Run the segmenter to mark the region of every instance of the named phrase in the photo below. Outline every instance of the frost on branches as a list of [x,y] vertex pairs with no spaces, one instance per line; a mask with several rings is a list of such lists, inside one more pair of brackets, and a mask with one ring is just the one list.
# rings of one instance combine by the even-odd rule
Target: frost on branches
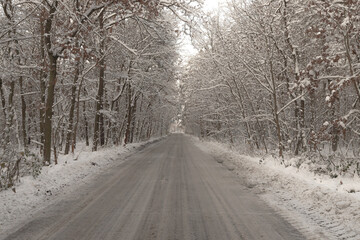
[[360,4],[356,1],[278,0],[274,1],[262,0],[252,2],[237,0],[228,3],[223,9],[227,17],[209,14],[202,24],[203,34],[194,37],[195,46],[199,49],[199,53],[190,59],[183,74],[185,102],[184,116],[188,132],[203,137],[210,137],[222,142],[227,142],[234,146],[239,146],[251,153],[275,153],[282,159],[287,155],[298,155],[311,158],[330,166],[331,171],[347,166],[342,169],[354,169],[359,164],[360,122],[358,111],[360,107],[360,92],[359,88],[360,76]]

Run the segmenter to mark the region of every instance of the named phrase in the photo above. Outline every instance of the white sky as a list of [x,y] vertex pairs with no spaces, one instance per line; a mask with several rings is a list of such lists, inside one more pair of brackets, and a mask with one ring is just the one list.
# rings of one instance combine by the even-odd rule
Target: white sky
[[217,8],[219,3],[222,2],[224,2],[224,0],[205,0],[204,3],[204,10],[208,12],[213,10]]
[[[191,45],[191,41],[189,37],[190,36],[184,36],[184,38],[182,41],[182,45],[180,49],[180,53],[182,57],[186,59],[187,58],[196,54],[197,52],[197,50]],[[227,0],[204,0],[203,10],[208,13],[214,11],[219,8],[219,4],[223,3]]]

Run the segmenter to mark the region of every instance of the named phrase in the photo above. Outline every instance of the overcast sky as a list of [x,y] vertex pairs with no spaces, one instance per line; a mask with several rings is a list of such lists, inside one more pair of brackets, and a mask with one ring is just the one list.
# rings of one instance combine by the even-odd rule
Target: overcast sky
[[[182,47],[180,49],[180,53],[182,56],[185,59],[196,54],[197,52],[197,50],[192,46],[191,41],[189,36],[184,36]],[[209,12],[213,11],[218,8],[219,4],[219,3],[227,1],[225,0],[205,0],[203,8],[205,12]]]

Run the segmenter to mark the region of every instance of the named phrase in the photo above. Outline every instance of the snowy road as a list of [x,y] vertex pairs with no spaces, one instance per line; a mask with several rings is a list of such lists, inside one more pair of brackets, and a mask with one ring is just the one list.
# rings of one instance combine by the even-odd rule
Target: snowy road
[[164,240],[171,239],[215,239],[265,239],[269,240],[292,239],[305,239],[301,234],[254,194],[241,184],[238,178],[222,165],[218,164],[215,160],[195,147],[186,136],[179,134],[174,134],[169,137],[146,148],[131,157],[124,163],[113,169],[106,175],[100,177],[85,190],[79,191],[78,196],[60,201],[58,204],[39,214],[5,239],[52,239],[75,240],[137,239],[141,240],[152,239],[159,239]]

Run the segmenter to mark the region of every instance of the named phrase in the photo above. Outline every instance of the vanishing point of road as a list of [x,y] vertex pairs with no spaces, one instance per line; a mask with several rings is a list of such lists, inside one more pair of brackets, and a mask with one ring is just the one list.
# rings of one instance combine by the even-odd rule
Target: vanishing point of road
[[292,240],[305,238],[295,228],[244,186],[240,182],[237,176],[215,161],[212,157],[198,149],[187,136],[180,134],[173,134],[168,137],[145,148],[133,155],[125,162],[113,168],[109,172],[98,177],[84,193],[80,193],[72,199],[64,200],[51,207],[49,211],[37,216],[5,238],[7,240],[38,240],[42,239],[51,240],[144,240],[152,239],[165,240],[234,240],[241,239]]

